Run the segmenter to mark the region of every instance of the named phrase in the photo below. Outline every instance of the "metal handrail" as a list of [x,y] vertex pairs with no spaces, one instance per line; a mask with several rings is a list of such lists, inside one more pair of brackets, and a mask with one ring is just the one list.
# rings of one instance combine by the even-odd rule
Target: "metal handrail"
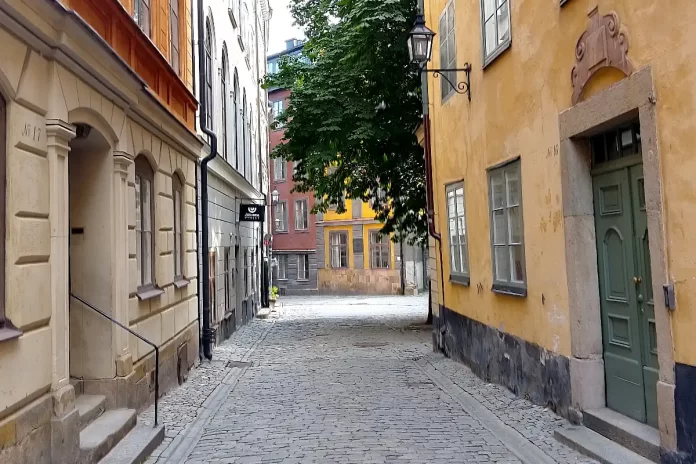
[[153,347],[155,352],[155,395],[154,412],[155,416],[154,425],[158,426],[158,408],[159,386],[159,348],[155,344],[114,319],[110,316],[83,299],[71,293],[70,296],[96,312],[118,326],[147,344]]

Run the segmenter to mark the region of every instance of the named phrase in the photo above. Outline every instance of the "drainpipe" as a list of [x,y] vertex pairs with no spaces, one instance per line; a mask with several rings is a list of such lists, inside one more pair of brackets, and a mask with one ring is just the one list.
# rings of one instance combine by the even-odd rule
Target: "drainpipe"
[[[431,132],[429,113],[428,85],[427,74],[423,72],[421,75],[421,81],[423,108],[423,117],[425,156],[426,184],[426,201],[428,228],[428,232],[431,237],[438,242],[439,257],[440,265],[440,273],[442,306],[445,307],[445,295],[444,272],[441,235],[436,230],[434,218],[433,184],[432,171]],[[424,14],[424,0],[418,0],[418,9],[420,14]],[[438,336],[438,343],[441,343],[440,337],[441,331],[441,318],[438,318],[438,327],[436,328]],[[428,323],[432,323],[433,318],[432,311],[432,307],[429,307],[428,316]]]
[[202,258],[203,289],[203,319],[202,336],[203,352],[206,359],[212,360],[212,339],[211,318],[208,251],[209,246],[208,193],[208,163],[217,156],[217,138],[214,132],[207,127],[206,117],[208,105],[213,103],[206,101],[205,82],[205,32],[203,14],[203,0],[197,0],[199,69],[199,114],[201,131],[209,137],[210,143],[210,154],[203,159],[201,163],[201,228],[202,252],[206,254]]

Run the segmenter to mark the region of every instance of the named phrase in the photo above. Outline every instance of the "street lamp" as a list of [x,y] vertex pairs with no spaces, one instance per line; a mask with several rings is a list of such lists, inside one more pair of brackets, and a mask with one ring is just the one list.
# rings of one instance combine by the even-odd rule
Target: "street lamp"
[[[436,34],[425,25],[425,20],[423,14],[418,14],[415,21],[412,29],[409,33],[407,41],[411,63],[418,65],[420,72],[426,72],[433,73],[434,77],[442,77],[458,94],[467,94],[469,101],[471,101],[470,80],[471,65],[467,62],[463,68],[443,69],[427,69],[426,66],[432,56],[432,51],[433,39]],[[447,76],[446,72],[455,72],[462,71],[466,73],[466,82],[459,82],[455,85]]]
[[271,193],[272,202],[273,206],[277,205],[277,204],[279,200],[279,193],[277,189],[274,189]]

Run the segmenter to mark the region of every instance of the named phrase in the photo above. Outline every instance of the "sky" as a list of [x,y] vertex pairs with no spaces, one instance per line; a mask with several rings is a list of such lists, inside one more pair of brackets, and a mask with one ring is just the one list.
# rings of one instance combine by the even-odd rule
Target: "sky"
[[291,15],[288,6],[292,0],[270,0],[270,5],[273,11],[270,23],[270,37],[268,53],[271,54],[285,50],[285,40],[293,38],[303,39],[302,31],[293,25],[294,21]]

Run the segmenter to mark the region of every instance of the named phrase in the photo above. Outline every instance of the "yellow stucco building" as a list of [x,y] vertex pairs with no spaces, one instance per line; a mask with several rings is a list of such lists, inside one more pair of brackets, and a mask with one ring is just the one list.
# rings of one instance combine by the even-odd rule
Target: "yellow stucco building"
[[[155,356],[151,347],[98,313],[97,309],[160,347],[159,385],[161,394],[182,379],[198,356],[198,319],[195,192],[196,163],[203,146],[192,130],[197,104],[192,91],[190,4],[156,1],[137,4],[112,0],[10,0],[0,3],[0,178],[3,272],[0,313],[0,463],[57,463],[96,462],[136,424],[136,411],[153,402],[155,391]],[[92,440],[80,439],[82,429]]]
[[317,240],[318,292],[323,293],[345,294],[349,293],[368,294],[397,294],[401,292],[400,262],[396,260],[395,245],[388,236],[382,236],[378,233],[382,226],[375,218],[375,213],[368,203],[357,200],[346,200],[346,211],[340,214],[333,209],[318,215],[316,224]]
[[[696,222],[693,177],[696,167],[693,155],[696,75],[696,4],[686,0],[670,2],[619,0],[482,0],[478,1],[424,0],[425,23],[436,32],[430,68],[463,68],[469,62],[471,98],[453,91],[446,80],[428,75],[428,107],[420,136],[430,152],[435,233],[429,248],[435,319],[434,340],[440,349],[472,366],[476,373],[586,425],[624,419],[644,432],[645,455],[668,462],[686,462],[696,456],[696,343],[691,335],[696,329],[696,281],[693,276],[696,253],[688,232]],[[466,81],[465,71],[446,75],[454,82]]]

